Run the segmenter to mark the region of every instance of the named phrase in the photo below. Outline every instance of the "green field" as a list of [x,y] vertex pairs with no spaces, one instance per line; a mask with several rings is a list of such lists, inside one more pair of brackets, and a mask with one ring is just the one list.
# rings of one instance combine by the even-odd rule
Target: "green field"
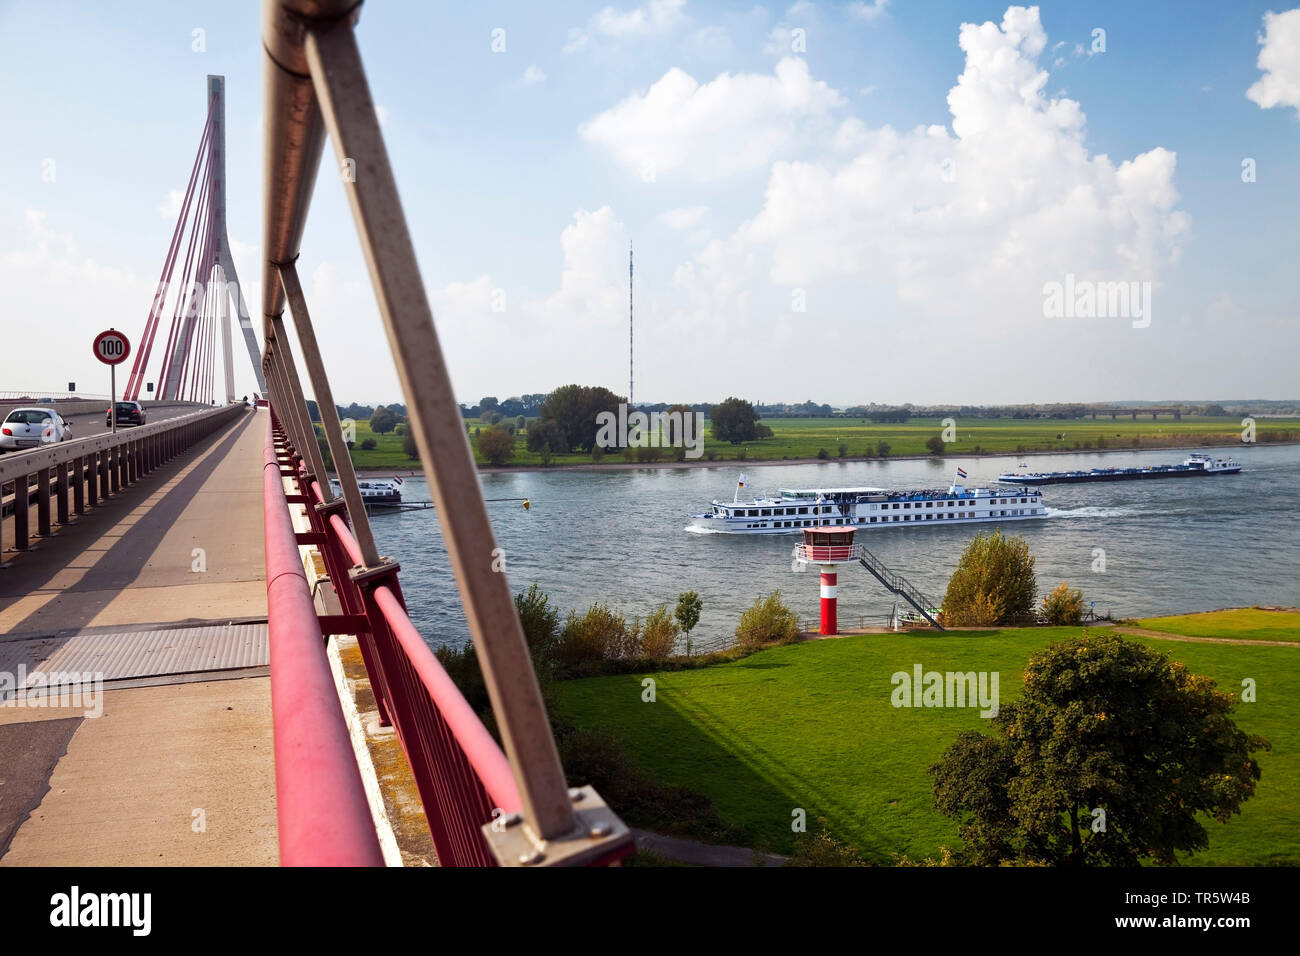
[[[1185,418],[1177,423],[1167,416],[1155,420],[1129,417],[1068,420],[1030,419],[957,419],[956,440],[945,448],[945,454],[962,456],[999,453],[1026,454],[1031,452],[1224,445],[1241,442],[1241,418]],[[778,461],[790,459],[815,459],[823,448],[830,458],[839,458],[839,444],[846,444],[846,457],[859,459],[876,455],[879,441],[889,442],[890,457],[927,455],[926,440],[941,434],[941,419],[914,419],[902,424],[879,424],[837,417],[812,419],[778,418],[763,420],[775,432],[772,438],[735,445],[714,441],[706,430],[704,456],[721,461]],[[368,452],[354,446],[353,457],[357,467],[408,469],[417,465],[403,454],[401,434],[375,435],[365,421],[356,422],[357,445],[367,438],[375,438],[378,448]],[[1258,419],[1257,440],[1300,440],[1300,418]],[[541,467],[541,454],[527,451],[525,433],[516,437],[515,455],[510,465]],[[554,454],[553,464],[591,464],[591,454]],[[478,420],[468,420],[472,445],[475,429],[489,427]],[[621,454],[607,453],[603,462],[624,461]],[[663,449],[663,460],[671,460],[674,449]]]
[[1296,642],[1300,642],[1300,612],[1242,608],[1168,617],[1141,619],[1136,624],[1144,628],[1189,636]]
[[[567,681],[557,687],[559,714],[582,726],[606,728],[618,736],[637,765],[667,783],[689,787],[710,797],[725,821],[736,826],[749,844],[789,854],[801,837],[791,832],[792,810],[805,809],[811,834],[824,818],[831,833],[876,863],[890,863],[897,854],[938,857],[942,846],[958,847],[956,824],[933,810],[927,769],[961,731],[985,726],[975,710],[892,708],[890,675],[920,665],[940,671],[999,671],[1002,702],[1019,697],[1023,662],[1034,649],[1079,634],[1079,628],[1042,628],[942,635],[869,635],[789,645],[701,670],[655,673],[657,702],[642,703],[642,674]],[[1263,770],[1258,792],[1226,826],[1206,819],[1210,849],[1184,862],[1206,865],[1300,864],[1300,650],[1284,647],[1175,642],[1137,639],[1215,679],[1221,689],[1238,689],[1246,676],[1258,681],[1258,703],[1239,704],[1235,716],[1242,729],[1268,737],[1274,749],[1256,754]],[[654,829],[656,820],[632,822]]]

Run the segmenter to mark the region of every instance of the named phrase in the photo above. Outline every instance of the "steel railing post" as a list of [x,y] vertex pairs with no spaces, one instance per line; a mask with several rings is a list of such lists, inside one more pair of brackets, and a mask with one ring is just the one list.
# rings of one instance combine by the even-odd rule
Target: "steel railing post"
[[85,514],[85,478],[86,460],[81,456],[72,461],[73,478],[72,482],[73,498],[73,513],[79,516]]
[[15,549],[20,551],[29,549],[29,514],[30,508],[28,484],[30,475],[20,475],[15,478],[14,522]]
[[[294,263],[286,263],[278,268],[293,319],[307,372],[317,404],[322,424],[346,504],[351,528],[363,555],[363,565],[374,568],[379,562],[379,557],[361,495],[356,483],[356,473],[341,428],[336,407],[303,292]],[[281,318],[274,319],[277,338],[283,338]]]
[[52,531],[51,518],[51,479],[49,467],[43,467],[38,474],[38,497],[37,502],[38,524],[38,535],[43,538],[50,536]]
[[55,467],[55,474],[57,485],[56,500],[57,508],[56,517],[59,525],[64,526],[69,523],[69,462],[59,462]]
[[307,22],[304,47],[318,102],[339,163],[352,162],[359,173],[344,184],[408,406],[408,418],[417,443],[498,725],[515,777],[527,825],[542,842],[572,835],[577,820],[506,576],[493,569],[495,542],[472,456],[433,321],[351,23],[345,19],[328,26]]

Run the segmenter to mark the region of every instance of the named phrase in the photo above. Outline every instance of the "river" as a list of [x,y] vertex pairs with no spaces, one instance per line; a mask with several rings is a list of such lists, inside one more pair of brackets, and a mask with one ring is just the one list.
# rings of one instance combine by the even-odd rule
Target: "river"
[[[695,589],[703,598],[703,613],[693,638],[706,646],[726,640],[753,599],[777,588],[802,620],[818,617],[818,575],[791,573],[790,551],[800,535],[744,536],[687,533],[690,512],[702,511],[713,498],[730,500],[740,468],[732,462],[718,467],[500,473],[481,477],[485,498],[530,498],[531,510],[514,501],[488,504],[512,591],[537,583],[564,612],[600,600],[641,616],[661,602],[672,608],[680,591]],[[1295,487],[1300,471],[1300,446],[1260,445],[1217,450],[1244,463],[1239,475],[1053,486],[1042,489],[1049,518],[1005,523],[1004,532],[1025,537],[1034,556],[1040,595],[1064,580],[1081,589],[1098,614],[1137,617],[1257,604],[1300,605],[1300,508]],[[376,516],[372,520],[381,548],[401,561],[403,587],[413,620],[433,646],[464,643],[468,630],[433,510]],[[764,495],[785,487],[871,486],[902,489],[948,487],[958,464],[968,472],[967,487],[984,486],[1002,470],[1015,470],[1016,458],[827,462],[792,465],[743,465],[752,493]],[[899,526],[858,531],[858,540],[937,602],[966,543],[987,524],[957,526]],[[894,599],[866,570],[854,564],[840,566],[839,613],[841,626],[885,623]],[[1032,471],[1051,471],[1180,462],[1186,453],[1166,450],[1023,457]],[[402,487],[406,502],[430,499],[424,479],[408,477]]]

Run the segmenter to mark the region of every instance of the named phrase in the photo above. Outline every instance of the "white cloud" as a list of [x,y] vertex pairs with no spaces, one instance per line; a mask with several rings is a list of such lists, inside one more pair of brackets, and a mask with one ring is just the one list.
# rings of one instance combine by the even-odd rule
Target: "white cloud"
[[884,14],[889,4],[889,0],[871,0],[871,2],[863,2],[859,1],[848,4],[847,9],[850,15],[862,21],[871,22],[876,20]]
[[[1011,7],[1000,24],[962,24],[959,39],[966,67],[948,96],[952,130],[936,124],[901,133],[888,126],[872,130],[854,118],[843,122],[825,143],[821,157],[813,161],[778,161],[772,168],[761,209],[726,242],[714,242],[678,277],[697,299],[718,308],[751,281],[785,289],[821,287],[846,282],[890,290],[905,313],[938,321],[958,313],[979,320],[985,332],[1009,326],[1042,326],[1042,285],[1072,272],[1081,277],[1157,281],[1160,270],[1175,260],[1189,220],[1176,206],[1174,153],[1158,147],[1117,165],[1104,155],[1090,156],[1084,145],[1085,116],[1076,101],[1044,95],[1047,74],[1036,63],[1047,42],[1036,9]],[[732,290],[711,299],[701,283]]]
[[703,180],[721,178],[733,172],[764,167],[773,157],[805,148],[816,125],[845,104],[842,96],[824,82],[812,80],[805,60],[787,57],[778,63],[773,74],[723,74],[703,85],[679,68],[672,68],[644,94],[635,93],[580,126],[580,133],[588,142],[604,147],[623,165],[643,175],[648,168],[657,176],[680,170]]
[[547,74],[537,65],[533,64],[528,66],[520,78],[519,85],[526,87],[540,84],[546,80]]
[[702,221],[709,211],[709,206],[695,206],[672,209],[660,214],[659,218],[672,229],[677,230],[690,229]]
[[180,213],[184,198],[184,191],[175,189],[170,189],[163,200],[154,207],[160,217],[166,220],[175,221]]
[[683,11],[685,0],[650,0],[645,5],[622,11],[611,6],[602,9],[592,16],[584,27],[570,28],[568,40],[563,48],[564,53],[574,53],[587,49],[598,39],[617,41],[659,35],[669,32],[688,20]]
[[1265,12],[1264,19],[1265,33],[1258,38],[1261,48],[1256,66],[1265,74],[1248,89],[1246,96],[1261,107],[1290,106],[1300,115],[1300,7],[1280,14]]

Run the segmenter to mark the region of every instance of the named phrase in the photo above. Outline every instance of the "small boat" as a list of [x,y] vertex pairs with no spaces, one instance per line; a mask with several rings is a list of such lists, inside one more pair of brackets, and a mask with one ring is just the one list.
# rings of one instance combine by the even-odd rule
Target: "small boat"
[[[391,479],[360,479],[356,482],[364,504],[367,509],[401,506],[402,500],[400,486],[402,482],[400,478],[395,477]],[[330,478],[332,490],[335,496],[342,497],[342,488],[337,478]]]

